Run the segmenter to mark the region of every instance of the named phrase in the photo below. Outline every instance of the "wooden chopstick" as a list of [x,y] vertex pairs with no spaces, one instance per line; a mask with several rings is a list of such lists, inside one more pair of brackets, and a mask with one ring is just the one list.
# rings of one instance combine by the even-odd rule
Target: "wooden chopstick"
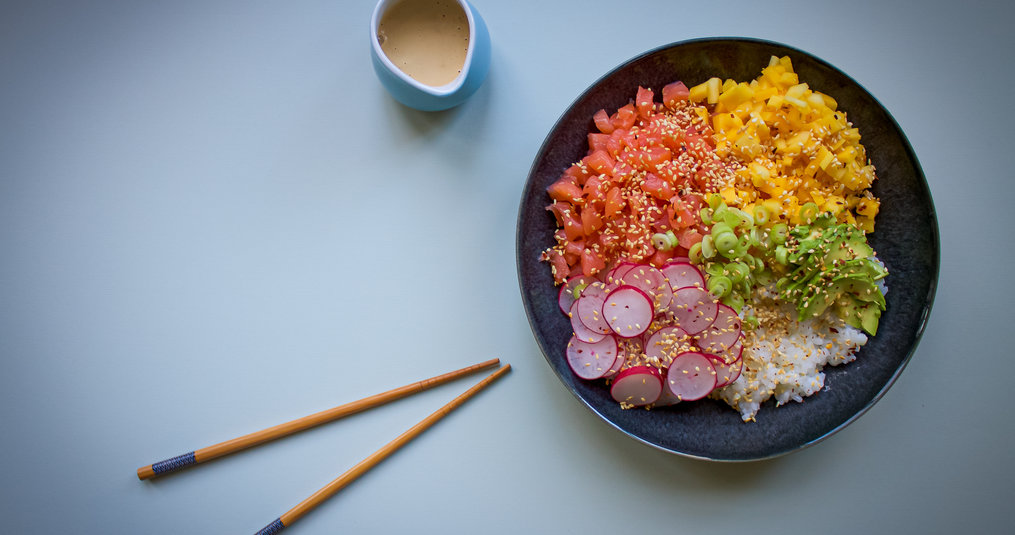
[[201,463],[310,428],[414,394],[483,369],[500,364],[498,358],[487,361],[397,388],[287,422],[178,456],[148,465],[137,469],[137,477],[142,480],[176,471],[188,466]]
[[256,535],[271,535],[277,533],[297,520],[332,496],[385,459],[477,393],[510,370],[508,363],[421,421],[317,491],[291,509],[257,532]]

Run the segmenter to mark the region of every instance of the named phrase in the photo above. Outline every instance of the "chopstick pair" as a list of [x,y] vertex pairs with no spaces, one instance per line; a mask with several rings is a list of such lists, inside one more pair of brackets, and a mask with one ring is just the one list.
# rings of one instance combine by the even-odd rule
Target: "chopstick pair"
[[[176,471],[189,466],[201,463],[310,428],[414,394],[500,363],[499,359],[493,359],[464,368],[407,385],[268,428],[139,468],[136,473],[141,480]],[[256,535],[268,535],[277,533],[294,522],[372,468],[510,370],[510,365],[506,364],[485,378],[360,462],[260,530]]]

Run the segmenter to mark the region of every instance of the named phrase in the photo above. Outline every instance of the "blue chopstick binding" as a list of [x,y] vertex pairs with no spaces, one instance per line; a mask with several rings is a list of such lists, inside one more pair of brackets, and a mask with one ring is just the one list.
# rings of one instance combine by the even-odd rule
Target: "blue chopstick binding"
[[285,526],[282,522],[280,517],[274,520],[274,521],[257,532],[255,535],[273,535],[281,531]]
[[190,465],[196,464],[195,452],[194,451],[168,459],[152,464],[152,469],[155,474],[158,475],[175,471]]

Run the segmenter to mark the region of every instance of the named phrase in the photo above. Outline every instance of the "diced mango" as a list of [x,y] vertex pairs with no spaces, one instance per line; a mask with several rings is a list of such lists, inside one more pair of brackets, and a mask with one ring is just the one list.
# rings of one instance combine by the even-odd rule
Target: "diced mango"
[[713,77],[706,82],[707,92],[707,102],[710,104],[717,104],[721,89],[721,81],[718,77]]
[[858,129],[851,124],[835,99],[802,83],[794,71],[790,57],[772,57],[756,79],[744,82],[714,78],[691,89],[691,101],[715,103],[716,114],[710,119],[718,149],[748,162],[747,168],[737,172],[741,180],[738,192],[723,192],[727,202],[762,203],[774,213],[781,213],[783,221],[799,219],[798,209],[803,203],[813,202],[842,221],[864,225],[872,230],[879,203],[866,190],[876,178],[875,170],[868,160]]

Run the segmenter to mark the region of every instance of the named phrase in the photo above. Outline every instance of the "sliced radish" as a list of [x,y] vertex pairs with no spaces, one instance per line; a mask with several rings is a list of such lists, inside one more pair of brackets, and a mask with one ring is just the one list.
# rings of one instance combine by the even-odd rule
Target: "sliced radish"
[[739,341],[742,331],[740,318],[734,309],[724,304],[719,304],[716,317],[712,324],[702,331],[699,337],[699,346],[705,353],[720,354],[725,353]]
[[665,364],[668,364],[677,355],[686,351],[687,342],[690,342],[688,334],[682,328],[675,326],[667,326],[656,330],[647,340],[645,346],[645,353],[648,357],[656,359]]
[[678,325],[689,334],[698,334],[710,326],[717,316],[719,304],[713,295],[704,289],[696,287],[685,287],[676,290],[669,309]]
[[633,268],[637,266],[637,264],[630,262],[622,262],[608,272],[605,278],[606,283],[619,285],[624,275]]
[[600,295],[587,295],[583,294],[575,303],[577,313],[581,323],[585,325],[591,331],[602,334],[607,334],[613,331],[603,316],[602,310],[605,297]]
[[741,374],[743,366],[743,359],[738,359],[729,363],[725,362],[721,357],[710,355],[705,355],[710,358],[716,373],[716,383],[715,388],[725,387],[735,381]]
[[576,300],[572,305],[569,315],[574,333],[574,336],[583,342],[592,343],[598,342],[607,336],[607,334],[594,331],[588,328],[580,319],[578,311],[578,303]]
[[610,368],[617,358],[617,342],[612,336],[608,336],[598,342],[592,343],[584,342],[573,336],[568,344],[566,351],[567,362],[576,375],[581,378],[590,380],[601,378]]
[[682,401],[673,393],[671,389],[664,386],[661,391],[659,398],[655,401],[653,405],[657,407],[668,406],[674,405]]
[[627,359],[627,353],[618,345],[617,357],[614,362],[609,368],[603,376],[604,379],[608,379],[617,375],[621,370]]
[[608,295],[602,305],[602,314],[611,329],[620,336],[627,338],[637,336],[645,332],[651,323],[654,316],[654,309],[652,301],[646,293],[633,286],[620,286]]
[[605,297],[613,286],[597,280],[593,280],[581,293],[579,299],[582,297]]
[[653,305],[661,310],[668,307],[672,299],[672,288],[667,284],[665,275],[658,269],[649,265],[636,265],[625,273],[621,279],[620,284],[633,286],[639,289],[652,298]]
[[686,287],[692,287],[705,288],[705,278],[699,269],[689,262],[671,262],[664,266],[661,270],[671,287],[674,291]]
[[721,359],[726,363],[732,363],[742,358],[743,346],[743,339],[741,338],[730,348],[724,352],[714,353],[715,356]]
[[576,276],[570,278],[561,286],[558,298],[558,303],[561,309],[565,314],[569,313],[572,305],[576,299],[574,293],[576,288],[580,286],[586,286],[597,281],[593,277]]
[[638,406],[644,406],[655,402],[659,398],[663,388],[661,376],[655,368],[647,366],[634,366],[619,373],[614,380],[611,389],[611,395],[617,402]]
[[683,401],[690,401],[705,398],[716,386],[716,372],[710,359],[701,353],[697,352],[686,352],[676,357],[668,369],[666,377],[666,384],[673,394]]

